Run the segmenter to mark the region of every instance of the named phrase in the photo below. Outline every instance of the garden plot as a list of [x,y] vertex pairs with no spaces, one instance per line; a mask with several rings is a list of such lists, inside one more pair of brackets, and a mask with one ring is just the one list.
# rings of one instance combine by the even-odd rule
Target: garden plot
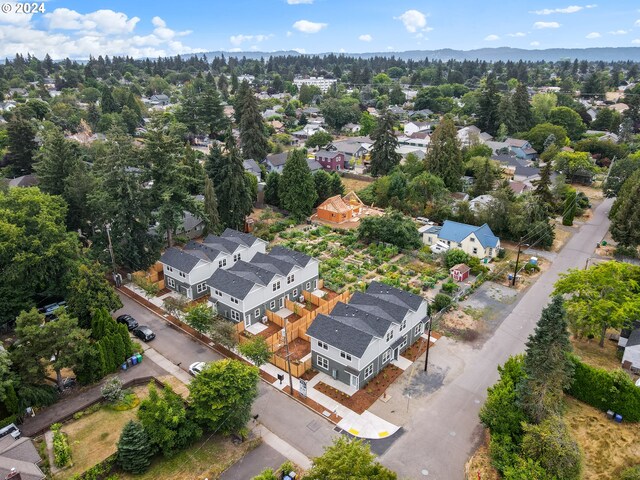
[[358,240],[356,231],[333,231],[328,227],[322,226],[317,228],[291,229],[280,233],[276,243],[288,248],[304,253],[320,260],[320,275],[328,289],[341,292],[347,289],[356,290],[364,290],[367,284],[375,280],[419,294],[434,288],[438,282],[448,277],[448,272],[436,264],[430,254],[424,252],[410,253],[401,253],[396,246],[381,244],[366,245]]

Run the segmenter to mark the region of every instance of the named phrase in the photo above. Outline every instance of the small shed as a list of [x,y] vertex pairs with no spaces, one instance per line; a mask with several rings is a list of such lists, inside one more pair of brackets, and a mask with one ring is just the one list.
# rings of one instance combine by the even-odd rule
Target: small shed
[[454,265],[450,270],[450,274],[454,281],[459,282],[466,280],[469,277],[470,269],[466,264],[461,264]]

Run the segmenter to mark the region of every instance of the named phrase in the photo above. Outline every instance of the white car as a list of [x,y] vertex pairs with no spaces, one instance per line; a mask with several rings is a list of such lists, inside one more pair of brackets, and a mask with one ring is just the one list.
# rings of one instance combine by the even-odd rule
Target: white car
[[189,373],[190,373],[194,376],[198,375],[207,365],[207,363],[203,362],[195,362],[189,366]]

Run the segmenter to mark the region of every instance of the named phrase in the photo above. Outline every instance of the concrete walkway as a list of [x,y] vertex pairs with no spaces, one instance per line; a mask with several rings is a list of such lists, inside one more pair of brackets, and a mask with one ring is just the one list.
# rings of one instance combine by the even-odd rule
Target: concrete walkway
[[170,374],[178,379],[187,386],[192,379],[191,375],[183,370],[147,344],[143,344],[144,355]]
[[297,449],[273,433],[263,425],[261,423],[255,430],[258,435],[262,438],[265,443],[279,452],[291,461],[305,470],[311,468],[312,464],[311,460]]

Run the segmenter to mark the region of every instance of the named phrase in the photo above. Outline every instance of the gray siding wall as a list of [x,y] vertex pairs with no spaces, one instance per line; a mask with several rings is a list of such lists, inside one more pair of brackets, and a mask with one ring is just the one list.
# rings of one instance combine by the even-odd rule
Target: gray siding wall
[[[208,295],[210,290],[208,286],[205,290],[197,294],[196,285],[191,286],[191,285],[174,277],[171,277],[165,274],[165,287],[171,290],[175,291],[184,295],[187,295],[186,290],[191,289],[192,297],[193,299],[197,299]],[[172,278],[175,282],[175,288],[169,287],[167,279]]]
[[[293,290],[297,290],[297,294],[298,296],[302,295],[302,291],[306,289],[306,282],[304,282],[296,285],[272,298],[268,301],[250,310],[245,312],[235,307],[222,302],[216,299],[210,299],[213,301],[218,301],[218,313],[231,321],[231,311],[234,311],[238,313],[240,317],[240,321],[244,321],[244,313],[251,314],[251,324],[254,324],[260,321],[262,316],[266,315],[266,309],[275,312],[280,309],[280,300],[284,298],[288,298],[292,301],[297,301],[297,298],[292,297]],[[312,290],[315,281],[317,286],[318,276],[310,280]],[[260,310],[260,314],[256,319],[255,312],[258,308]],[[275,307],[271,309],[271,301],[275,299]]]

